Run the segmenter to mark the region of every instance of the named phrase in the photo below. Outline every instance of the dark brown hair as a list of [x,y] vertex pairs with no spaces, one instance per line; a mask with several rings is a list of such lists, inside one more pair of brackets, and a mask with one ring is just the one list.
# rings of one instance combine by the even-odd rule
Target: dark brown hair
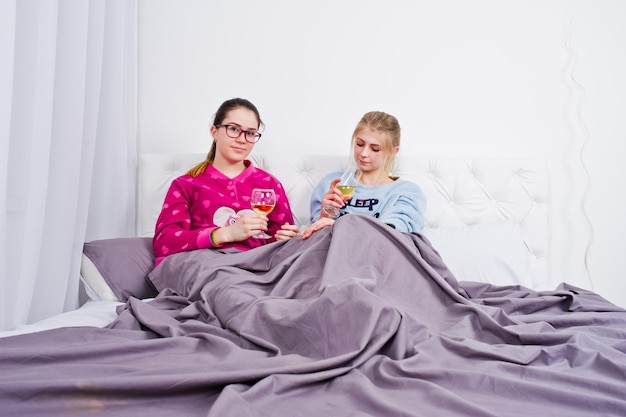
[[[244,108],[250,110],[255,114],[258,124],[257,129],[260,129],[264,125],[260,117],[258,110],[254,104],[247,100],[242,98],[233,98],[222,103],[218,109],[214,116],[213,125],[214,126],[221,124],[224,120],[229,112],[237,108]],[[195,177],[204,172],[207,167],[213,164],[216,153],[216,143],[213,141],[211,148],[205,160],[190,169],[187,174]]]

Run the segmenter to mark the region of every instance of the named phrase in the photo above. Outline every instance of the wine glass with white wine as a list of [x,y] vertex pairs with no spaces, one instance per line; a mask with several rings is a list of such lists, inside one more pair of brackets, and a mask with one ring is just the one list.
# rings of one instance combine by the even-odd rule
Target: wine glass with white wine
[[[351,199],[359,180],[360,175],[360,171],[353,166],[349,166],[344,172],[341,177],[339,182],[337,183],[336,187],[341,193],[343,197],[344,203]],[[339,209],[331,205],[324,205],[324,211],[333,217],[337,217],[339,214]]]
[[[276,198],[274,190],[272,189],[255,188],[252,192],[251,197],[251,207],[255,212],[260,214],[267,215],[275,208]],[[254,238],[263,239],[268,239],[272,237],[263,231],[258,234],[253,236]]]

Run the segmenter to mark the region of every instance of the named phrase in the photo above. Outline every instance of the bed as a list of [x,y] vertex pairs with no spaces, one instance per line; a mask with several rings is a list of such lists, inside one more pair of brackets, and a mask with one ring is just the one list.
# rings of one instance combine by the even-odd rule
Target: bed
[[[421,234],[402,234],[371,218],[348,215],[306,241],[279,242],[245,253],[204,250],[172,255],[154,270],[150,238],[168,183],[205,156],[201,154],[145,154],[139,160],[137,237],[86,242],[80,276],[89,299],[81,309],[0,334],[0,415],[209,416],[427,416],[626,415],[626,311],[594,293],[549,276],[549,173],[544,161],[531,158],[467,158],[400,155],[394,174],[416,181],[427,195],[426,227]],[[253,162],[275,174],[285,186],[298,224],[308,224],[308,200],[313,187],[324,173],[343,167],[345,156],[254,155]]]

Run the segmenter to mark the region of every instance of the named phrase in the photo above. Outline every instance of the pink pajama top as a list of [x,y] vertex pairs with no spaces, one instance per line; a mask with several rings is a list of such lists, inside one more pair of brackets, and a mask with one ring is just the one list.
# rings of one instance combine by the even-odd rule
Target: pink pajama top
[[[274,209],[268,216],[269,220],[267,233],[272,236],[286,223],[294,224],[292,212],[283,186],[274,176],[254,166],[250,161],[245,160],[246,169],[235,178],[228,178],[212,166],[208,166],[204,172],[196,177],[185,175],[176,178],[172,183],[166,195],[162,209],[156,223],[153,245],[156,266],[167,256],[180,252],[204,248],[214,248],[210,235],[213,230],[233,223],[244,213],[253,212],[250,205],[250,196],[253,188],[274,188],[276,195],[276,204]],[[241,250],[248,250],[275,241],[273,237],[269,239],[249,238],[245,241],[224,243],[220,248],[235,248]]]

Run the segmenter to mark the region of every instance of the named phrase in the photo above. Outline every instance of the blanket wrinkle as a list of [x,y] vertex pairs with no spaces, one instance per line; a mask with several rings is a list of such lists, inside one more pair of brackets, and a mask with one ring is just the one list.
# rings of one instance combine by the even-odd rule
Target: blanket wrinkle
[[230,328],[240,334],[270,343],[282,354],[296,353],[309,358],[318,359],[337,357],[351,352],[355,356],[367,347],[379,349],[383,345],[394,335],[400,320],[396,310],[358,285],[347,281],[344,285],[325,288],[319,297],[313,300],[290,299],[259,301],[254,303],[242,314],[233,319]]

